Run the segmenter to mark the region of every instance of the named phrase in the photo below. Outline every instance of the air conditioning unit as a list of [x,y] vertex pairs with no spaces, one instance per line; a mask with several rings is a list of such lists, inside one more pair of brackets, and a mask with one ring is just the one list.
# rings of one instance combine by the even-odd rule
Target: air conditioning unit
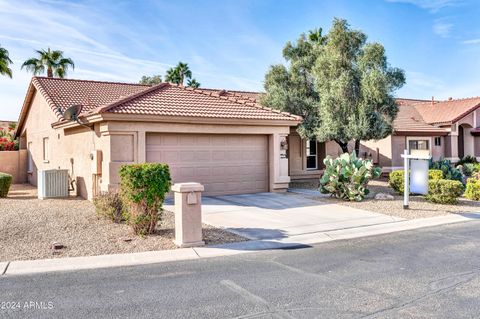
[[38,170],[38,181],[37,185],[38,189],[38,198],[40,199],[60,197],[68,197],[68,170],[66,169],[62,170],[58,169],[54,169],[50,170]]

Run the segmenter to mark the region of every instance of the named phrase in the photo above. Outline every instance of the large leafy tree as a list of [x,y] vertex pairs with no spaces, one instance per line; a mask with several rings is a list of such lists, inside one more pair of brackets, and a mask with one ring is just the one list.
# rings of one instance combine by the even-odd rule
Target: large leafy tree
[[34,58],[31,58],[24,62],[21,68],[25,68],[29,71],[36,75],[42,74],[46,71],[48,77],[54,77],[65,78],[67,71],[70,67],[74,70],[74,64],[73,60],[69,58],[65,58],[63,55],[63,51],[57,50],[51,50],[49,47],[48,50],[35,50],[38,56]]
[[13,63],[11,59],[9,57],[9,52],[4,48],[0,46],[0,74],[3,75],[7,76],[11,78],[12,78],[12,71],[9,65]]
[[180,85],[184,85],[185,80],[187,80],[187,86],[198,88],[201,84],[192,77],[192,73],[187,63],[179,62],[176,66],[171,68],[167,70],[165,78],[167,82],[175,83]]
[[305,117],[298,131],[303,138],[315,138],[320,141],[334,140],[341,148],[343,152],[348,152],[348,143],[354,140],[354,149],[358,155],[361,140],[377,140],[385,137],[392,133],[394,120],[399,109],[392,94],[405,83],[404,72],[397,68],[393,68],[388,64],[384,48],[380,43],[366,43],[367,37],[363,32],[351,29],[345,20],[335,19],[327,36],[322,36],[320,29],[311,31],[308,36],[302,35],[294,46],[288,42],[284,50],[284,56],[288,63],[287,67],[282,65],[272,66],[266,76],[265,87],[267,92],[262,101],[269,106],[301,115]]
[[162,83],[162,79],[160,75],[155,75],[151,76],[142,76],[141,81],[140,79],[139,83],[142,84],[154,85]]

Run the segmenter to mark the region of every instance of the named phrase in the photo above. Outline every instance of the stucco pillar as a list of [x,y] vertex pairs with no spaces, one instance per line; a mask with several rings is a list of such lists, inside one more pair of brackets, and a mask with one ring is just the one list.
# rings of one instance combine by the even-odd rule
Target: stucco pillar
[[138,131],[137,134],[137,139],[138,137],[137,143],[138,147],[137,148],[137,155],[138,163],[142,163],[146,162],[146,132],[144,131]]
[[287,138],[288,134],[284,133],[277,134],[273,134],[269,136],[269,141],[270,171],[270,192],[278,192],[287,191],[290,180],[288,169],[288,165],[287,148],[288,150]]
[[175,208],[175,238],[174,243],[180,247],[189,247],[202,246],[206,243],[202,239],[201,202],[201,192],[204,191],[204,186],[198,183],[192,183],[180,183],[172,185],[172,191],[174,192]]

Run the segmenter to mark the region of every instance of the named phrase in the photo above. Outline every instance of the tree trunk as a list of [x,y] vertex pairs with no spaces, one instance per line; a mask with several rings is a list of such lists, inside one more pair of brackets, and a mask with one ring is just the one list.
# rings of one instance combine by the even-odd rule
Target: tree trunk
[[345,153],[349,153],[348,147],[348,143],[345,143],[338,140],[335,140],[335,141],[341,148],[344,154]]
[[51,67],[48,67],[47,72],[47,76],[50,78],[54,77],[53,76],[53,71]]
[[355,142],[354,150],[357,157],[359,157],[360,145],[360,140],[356,139]]

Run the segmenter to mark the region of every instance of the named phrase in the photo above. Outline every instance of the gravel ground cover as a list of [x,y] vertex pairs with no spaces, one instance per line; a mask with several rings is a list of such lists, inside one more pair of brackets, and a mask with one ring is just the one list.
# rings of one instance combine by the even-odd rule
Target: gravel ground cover
[[[142,238],[133,234],[128,226],[124,224],[116,224],[110,221],[97,217],[93,204],[89,201],[78,198],[37,200],[36,195],[36,188],[29,185],[13,185],[7,198],[0,198],[0,261],[6,261],[96,255],[163,250],[176,248],[172,241],[174,237],[174,215],[170,212],[164,212],[163,220],[156,234]],[[203,225],[203,236],[207,245],[241,241],[248,240],[242,237],[208,225]],[[65,248],[54,252],[51,247],[54,241],[63,244]]]
[[[480,202],[476,201],[472,201],[461,197],[457,205],[450,205],[436,204],[428,202],[421,196],[410,196],[410,201],[409,203],[410,209],[406,210],[403,209],[403,195],[398,194],[388,186],[388,181],[385,179],[377,180],[371,181],[368,186],[370,193],[367,198],[360,202],[353,202],[345,201],[323,195],[319,196],[308,197],[324,202],[326,201],[342,205],[398,217],[409,219],[432,217],[455,213],[459,213],[480,212]],[[318,182],[314,181],[308,181],[304,183],[296,182],[293,186],[297,188],[318,189]],[[374,197],[378,193],[384,193],[394,195],[394,200],[375,200]]]

